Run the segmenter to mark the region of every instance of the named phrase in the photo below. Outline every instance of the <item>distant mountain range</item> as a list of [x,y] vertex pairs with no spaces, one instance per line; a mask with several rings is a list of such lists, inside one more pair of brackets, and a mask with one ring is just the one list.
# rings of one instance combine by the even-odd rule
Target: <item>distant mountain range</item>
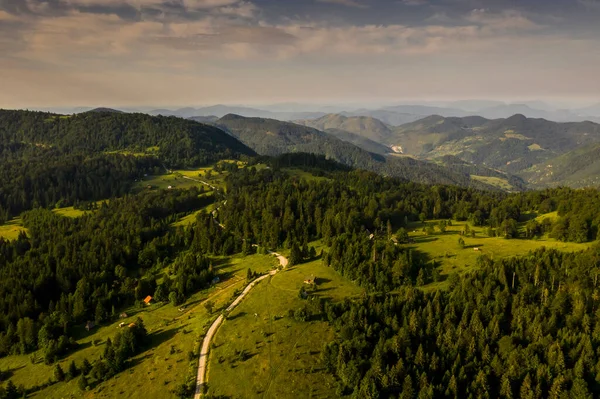
[[384,156],[370,152],[351,143],[344,141],[330,133],[306,126],[272,119],[260,118],[251,118],[230,114],[216,121],[214,125],[228,132],[261,155],[275,156],[292,152],[305,152],[322,155],[348,166],[377,172],[381,174],[404,178],[411,181],[433,184],[448,184],[473,187],[492,190],[497,188],[470,178],[468,174],[454,171],[441,165],[408,157]]
[[[600,125],[592,122],[577,122],[561,123],[540,119],[527,118],[523,115],[517,114],[509,118],[489,120],[481,117],[449,118],[438,116],[431,116],[418,121],[395,128],[395,135],[385,144],[401,146],[404,153],[427,159],[436,159],[447,155],[451,155],[473,164],[480,165],[507,173],[521,176],[532,184],[552,185],[568,183],[573,186],[584,186],[592,181],[586,178],[594,173],[588,167],[597,160],[592,156],[598,151],[597,147],[600,143]],[[600,165],[595,167],[600,171]],[[588,160],[582,163],[581,159]]]
[[268,118],[288,121],[286,120],[318,118],[326,114],[322,112],[274,112],[258,109],[238,106],[217,105],[213,106],[200,108],[182,108],[174,110],[162,109],[155,109],[148,112],[152,115],[175,116],[184,118],[205,117],[222,117],[229,114],[234,114],[246,117]]
[[[297,104],[279,104],[267,105],[262,108],[226,105],[217,105],[197,108],[189,107],[174,109],[160,108],[156,109],[144,108],[137,109],[127,108],[117,108],[124,112],[141,112],[153,115],[174,116],[185,118],[202,117],[214,117],[219,118],[229,114],[234,114],[246,117],[257,117],[289,121],[311,119],[316,119],[334,113],[346,117],[362,116],[375,118],[390,126],[398,126],[415,121],[433,115],[448,117],[482,116],[488,119],[507,118],[516,114],[522,114],[530,118],[541,118],[558,122],[579,122],[588,120],[600,123],[600,103],[582,108],[563,109],[549,105],[541,101],[532,101],[520,103],[506,103],[498,101],[482,100],[462,100],[435,105],[407,104],[374,108],[348,108],[344,111],[342,106],[313,106]],[[64,109],[59,111],[65,113],[78,113],[88,111],[92,108],[79,107],[68,110]]]

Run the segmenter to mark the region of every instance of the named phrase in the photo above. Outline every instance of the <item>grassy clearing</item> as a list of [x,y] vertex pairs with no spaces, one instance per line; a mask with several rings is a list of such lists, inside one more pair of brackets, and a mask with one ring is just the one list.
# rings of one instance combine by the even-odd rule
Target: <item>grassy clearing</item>
[[472,179],[492,186],[497,187],[503,190],[512,190],[514,187],[509,183],[507,179],[496,177],[483,176],[471,175]]
[[174,189],[188,189],[194,187],[204,187],[209,188],[202,184],[189,179],[185,179],[175,171],[174,173],[159,175],[152,175],[146,176],[134,183],[133,190],[136,191],[147,190],[149,186],[152,189],[167,189],[170,187]]
[[56,208],[52,210],[52,211],[57,214],[65,217],[69,217],[74,218],[79,217],[85,214],[85,211],[81,210],[75,209],[71,206],[72,207]]
[[[145,176],[134,184],[134,191],[140,191],[146,189],[150,186],[154,189],[168,189],[169,185],[173,188],[184,189],[195,187],[203,187],[208,190],[212,190],[210,187],[198,181],[190,180],[195,179],[203,181],[220,189],[225,189],[225,179],[228,174],[227,172],[218,172],[214,170],[214,166],[193,169],[184,169],[172,170],[165,174]],[[226,162],[236,162],[234,161],[223,161]],[[192,179],[184,178],[185,176]]]
[[23,227],[22,222],[20,218],[14,218],[3,225],[0,225],[0,237],[9,240],[16,240],[18,237],[21,231],[27,232],[27,228]]
[[[466,223],[453,221],[452,226],[447,227],[446,232],[442,234],[438,232],[432,236],[428,236],[422,231],[422,226],[419,222],[411,225],[409,235],[416,242],[411,247],[426,255],[427,259],[434,260],[441,265],[440,271],[442,275],[448,275],[455,272],[462,273],[472,270],[476,267],[476,262],[478,257],[485,254],[493,259],[497,259],[514,256],[525,255],[529,252],[544,247],[573,252],[587,249],[590,244],[567,243],[554,240],[547,237],[532,240],[522,239],[506,239],[499,237],[488,237],[485,232],[485,228],[471,227],[476,233],[475,237],[462,237],[460,234]],[[430,284],[427,288],[445,287],[445,282]],[[458,240],[461,236],[465,242],[465,249],[459,247]],[[552,214],[538,216],[537,218],[552,217]]]
[[[323,344],[334,339],[334,331],[325,321],[299,322],[288,316],[288,310],[300,308],[305,302],[297,296],[305,278],[314,275],[319,283],[316,295],[336,301],[361,294],[362,290],[336,273],[333,269],[323,266],[320,259],[312,262],[287,269],[258,284],[235,310],[230,315],[216,334],[213,348],[210,354],[208,374],[209,393],[228,397],[299,398],[335,397],[336,384],[333,376],[324,372],[320,363],[320,353]],[[235,352],[243,350],[247,355],[247,360],[241,360]]]
[[[252,255],[247,257],[235,257],[223,260],[224,264],[218,267],[222,280],[216,286],[195,294],[185,303],[185,312],[179,312],[178,307],[168,304],[157,304],[147,307],[126,309],[129,318],[120,319],[96,329],[89,333],[81,325],[77,341],[80,345],[78,350],[59,362],[65,371],[73,359],[79,366],[85,357],[92,362],[101,355],[107,338],[115,336],[120,322],[129,323],[138,317],[142,317],[152,342],[148,349],[134,358],[131,367],[106,382],[100,384],[88,392],[82,392],[77,385],[77,380],[51,385],[29,396],[33,398],[111,398],[120,397],[145,399],[156,398],[173,398],[171,391],[177,385],[183,383],[189,371],[190,363],[197,365],[197,357],[189,362],[188,355],[199,342],[218,312],[232,301],[234,291],[244,286],[248,267],[258,271],[266,271],[276,264],[276,260],[273,256],[259,255]],[[27,387],[45,384],[53,375],[54,365],[49,366],[40,361],[41,353],[35,365],[31,363],[30,355],[8,357],[0,359],[0,370],[10,370],[12,374],[11,379],[15,384]],[[203,305],[208,298],[215,303],[215,312],[210,316]],[[95,339],[96,345],[91,344]]]

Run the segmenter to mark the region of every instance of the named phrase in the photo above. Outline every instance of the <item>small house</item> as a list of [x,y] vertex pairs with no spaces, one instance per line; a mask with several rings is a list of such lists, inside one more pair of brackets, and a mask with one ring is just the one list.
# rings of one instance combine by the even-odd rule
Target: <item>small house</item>
[[127,318],[128,316],[128,314],[124,312],[120,314],[119,317],[119,318],[124,319],[122,318]]
[[86,325],[85,326],[86,330],[89,331],[91,330],[96,327],[95,322],[91,321],[87,321]]
[[310,284],[308,285],[316,284],[316,277],[314,276],[307,278],[304,280],[304,284]]
[[480,248],[476,247],[475,246],[474,251],[479,252],[480,250]]
[[146,305],[150,305],[152,302],[153,298],[150,296],[148,296],[143,300]]
[[136,323],[133,323],[133,322],[129,324],[128,327],[128,328],[132,328],[136,327]]
[[121,328],[125,326],[125,322],[121,322],[119,325],[119,328]]
[[167,188],[169,189],[169,190],[173,188],[170,184]]

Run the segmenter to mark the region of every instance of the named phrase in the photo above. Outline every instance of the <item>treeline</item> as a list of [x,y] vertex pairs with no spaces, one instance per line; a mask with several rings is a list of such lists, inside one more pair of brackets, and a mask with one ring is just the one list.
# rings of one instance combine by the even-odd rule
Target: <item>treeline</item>
[[[112,199],[109,203],[102,203],[99,209],[77,218],[65,218],[42,208],[23,213],[23,221],[29,232],[14,241],[0,240],[0,355],[21,354],[41,349],[46,362],[50,363],[75,347],[75,343],[70,337],[71,327],[91,321],[101,323],[116,317],[119,309],[142,300],[147,295],[158,295],[160,299],[180,302],[192,292],[207,285],[213,277],[210,261],[202,252],[189,253],[184,228],[172,229],[169,225],[188,212],[206,206],[206,200],[197,188],[187,190],[165,190]],[[155,277],[169,265],[172,275],[157,286]]]
[[338,332],[337,341],[325,345],[322,356],[325,366],[339,378],[339,393],[353,393],[354,397],[375,398],[590,398],[600,396],[600,384],[596,376],[600,373],[600,322],[597,313],[600,298],[598,294],[599,254],[597,249],[571,254],[541,249],[523,258],[512,258],[495,262],[486,257],[480,258],[477,271],[460,278],[454,274],[450,280],[450,290],[427,293],[405,286],[395,295],[365,297],[359,300],[326,305],[325,313]]

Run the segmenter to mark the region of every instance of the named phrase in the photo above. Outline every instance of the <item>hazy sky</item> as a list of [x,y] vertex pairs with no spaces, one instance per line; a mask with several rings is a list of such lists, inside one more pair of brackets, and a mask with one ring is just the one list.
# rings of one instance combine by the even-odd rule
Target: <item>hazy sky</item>
[[352,102],[482,98],[513,100],[526,99],[577,99],[592,102],[600,102],[600,0],[199,0],[0,0],[0,108],[85,105],[94,106],[158,105],[167,106],[225,103],[249,104],[294,101],[320,103],[338,101]]

